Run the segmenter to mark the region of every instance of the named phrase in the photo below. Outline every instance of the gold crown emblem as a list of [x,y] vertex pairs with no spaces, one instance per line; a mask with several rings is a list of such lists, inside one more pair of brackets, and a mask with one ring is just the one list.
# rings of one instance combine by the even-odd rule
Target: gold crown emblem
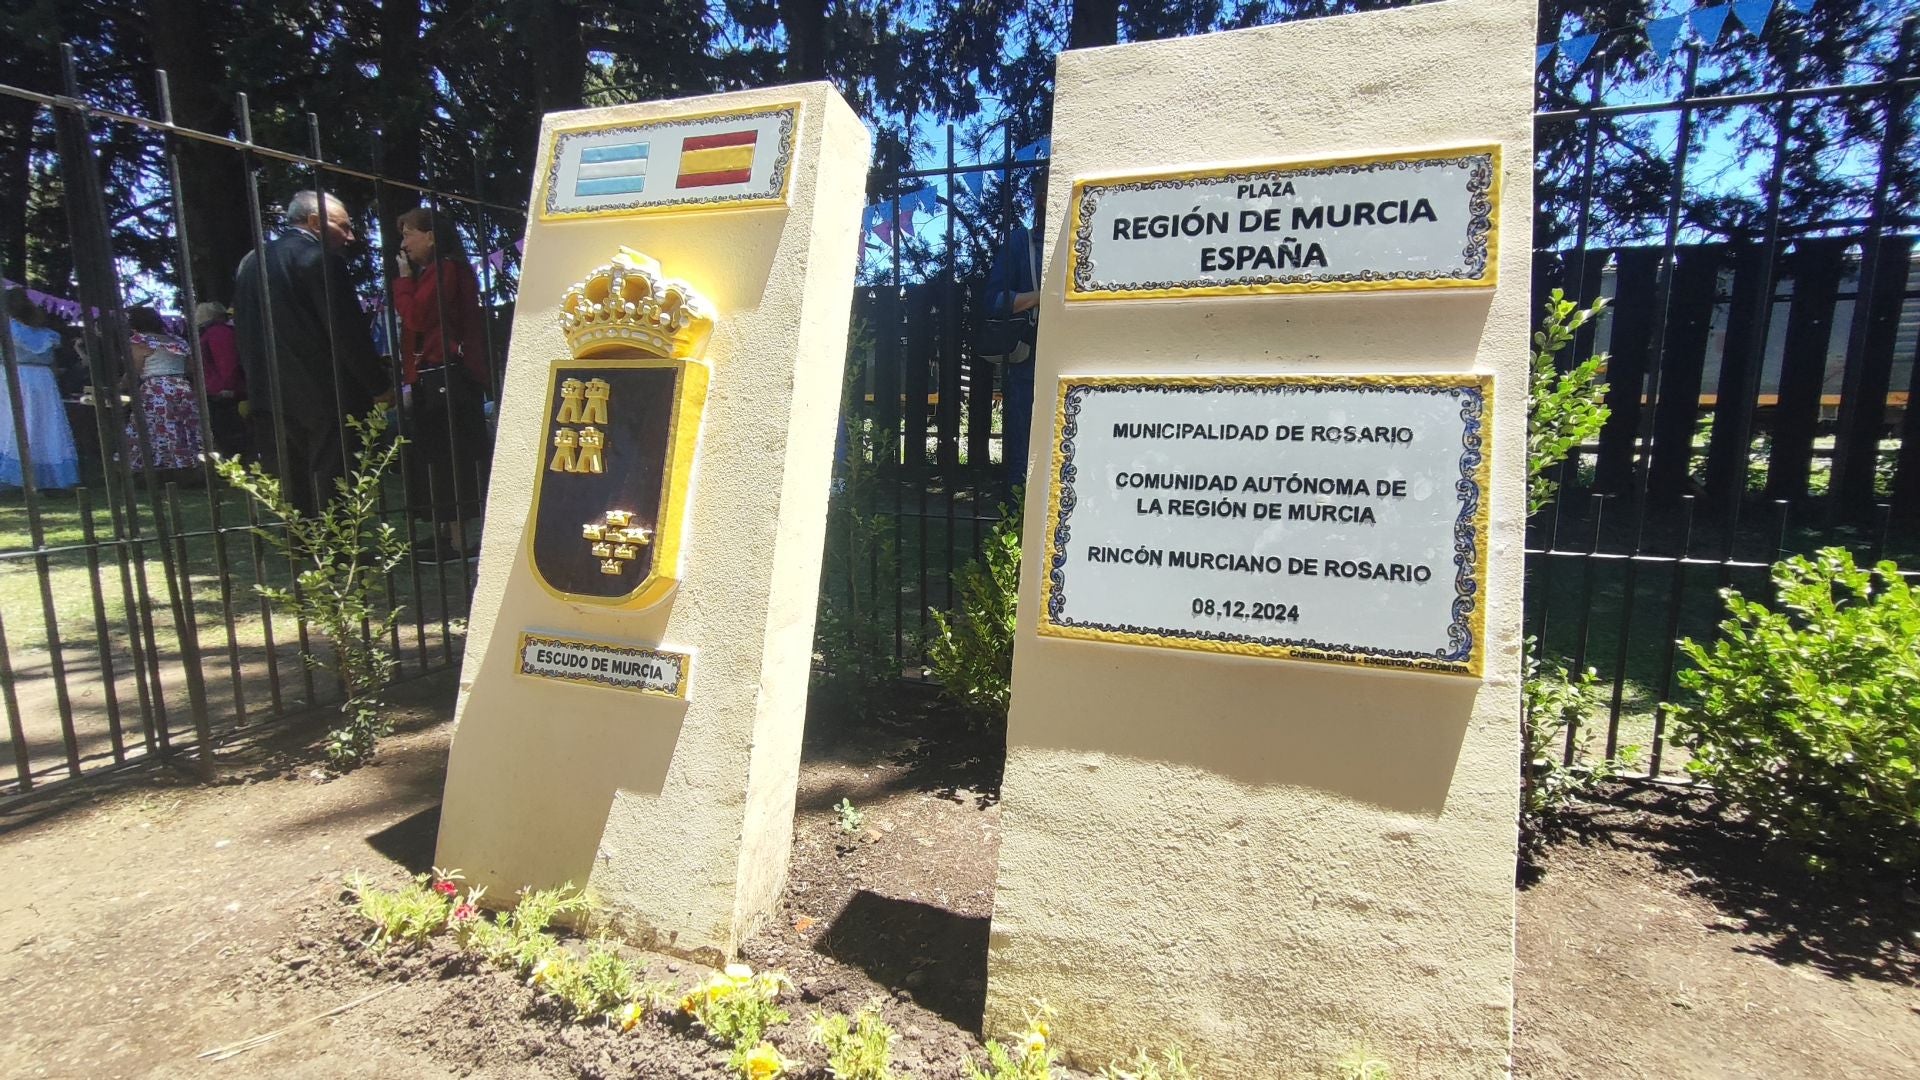
[[652,356],[667,358],[699,358],[713,330],[714,316],[711,306],[684,282],[665,278],[657,261],[624,245],[611,261],[565,291],[561,306],[562,327],[573,355],[581,358],[630,347]]

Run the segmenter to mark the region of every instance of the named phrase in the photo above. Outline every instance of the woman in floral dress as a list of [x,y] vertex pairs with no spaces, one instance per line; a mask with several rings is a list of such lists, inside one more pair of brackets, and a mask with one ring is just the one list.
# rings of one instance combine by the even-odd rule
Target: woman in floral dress
[[151,467],[157,470],[190,470],[198,467],[203,448],[203,437],[195,391],[188,374],[191,363],[191,347],[186,341],[170,333],[158,313],[149,308],[132,308],[127,313],[131,334],[132,373],[138,384],[134,403],[139,413],[130,412],[126,423],[125,442],[131,467],[139,471],[149,467],[135,422],[143,415],[146,429],[146,447],[152,451]]

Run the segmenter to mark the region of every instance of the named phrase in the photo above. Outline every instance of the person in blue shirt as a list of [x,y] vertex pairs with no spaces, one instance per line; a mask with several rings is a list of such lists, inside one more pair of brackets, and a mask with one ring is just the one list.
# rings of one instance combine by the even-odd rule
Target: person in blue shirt
[[1036,174],[1033,181],[1035,195],[1034,218],[1036,230],[1015,224],[995,261],[987,285],[988,315],[998,320],[1025,314],[1029,324],[1022,337],[1022,344],[1000,364],[1003,413],[1002,436],[1003,474],[1010,485],[1025,484],[1034,400],[1034,363],[1039,295],[1039,270],[1046,208],[1044,174]]

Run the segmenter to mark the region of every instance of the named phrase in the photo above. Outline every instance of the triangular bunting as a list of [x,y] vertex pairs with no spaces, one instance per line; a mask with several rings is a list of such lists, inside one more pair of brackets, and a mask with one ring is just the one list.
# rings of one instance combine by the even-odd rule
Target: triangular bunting
[[1722,32],[1729,10],[1727,5],[1698,8],[1689,13],[1690,24],[1708,47],[1716,44]]
[[1734,15],[1745,29],[1752,34],[1759,35],[1763,34],[1773,6],[1773,0],[1734,0],[1731,6]]
[[969,193],[977,197],[981,194],[984,184],[984,179],[982,174],[978,172],[959,173],[959,182]]
[[1570,63],[1572,68],[1577,69],[1584,64],[1597,41],[1599,34],[1593,33],[1559,41],[1558,46],[1560,52]]
[[1685,14],[1651,20],[1645,24],[1645,31],[1650,45],[1656,57],[1663,60],[1671,53],[1686,25]]
[[1536,56],[1536,68],[1543,64],[1553,52],[1555,46],[1551,43],[1537,45]]
[[1806,14],[1810,12],[1815,0],[1784,0],[1788,5],[1801,14]]

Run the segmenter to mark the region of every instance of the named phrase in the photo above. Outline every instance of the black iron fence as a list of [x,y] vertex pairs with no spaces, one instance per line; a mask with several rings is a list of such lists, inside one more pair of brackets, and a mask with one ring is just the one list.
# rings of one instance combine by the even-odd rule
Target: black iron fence
[[[1774,85],[1736,90],[1713,55],[1692,44],[1675,55],[1668,94],[1651,94],[1644,69],[1629,83],[1601,48],[1570,83],[1543,71],[1536,125],[1539,208],[1532,283],[1537,307],[1555,287],[1585,304],[1605,296],[1611,307],[1581,333],[1574,354],[1608,351],[1610,422],[1562,468],[1560,498],[1531,523],[1527,559],[1528,628],[1552,659],[1600,673],[1604,699],[1586,727],[1569,732],[1565,754],[1615,754],[1634,746],[1644,776],[1674,775],[1685,756],[1666,744],[1658,708],[1674,693],[1678,637],[1713,634],[1722,586],[1766,596],[1771,564],[1782,555],[1840,543],[1869,558],[1914,555],[1920,510],[1920,420],[1907,405],[1920,388],[1920,271],[1914,264],[1920,174],[1916,174],[1914,18],[1891,28],[1885,50],[1852,66],[1856,79],[1829,83],[1795,76],[1796,43],[1768,46],[1786,59]],[[932,612],[954,604],[952,571],[970,559],[1010,493],[999,432],[1004,373],[971,348],[987,268],[1011,227],[1027,218],[1043,157],[955,161],[951,131],[941,166],[896,175],[878,188],[881,222],[930,189],[945,220],[868,239],[866,283],[857,296],[851,424],[870,435],[859,505],[884,542],[862,550],[874,573],[831,559],[824,597],[886,621],[895,661],[911,674],[922,657]],[[1848,174],[1823,200],[1793,197],[1819,168]],[[1619,181],[1627,172],[1662,182],[1653,193]],[[844,552],[853,529],[829,538]],[[877,569],[890,553],[898,573]]]
[[[1841,542],[1868,556],[1912,556],[1920,510],[1920,445],[1909,400],[1920,389],[1914,244],[1918,189],[1912,18],[1889,48],[1850,67],[1848,79],[1811,78],[1789,61],[1769,86],[1732,86],[1694,46],[1681,50],[1668,95],[1613,80],[1604,45],[1573,82],[1541,75],[1535,299],[1554,287],[1613,306],[1581,335],[1576,352],[1608,350],[1612,421],[1562,469],[1562,496],[1530,525],[1527,624],[1549,655],[1602,673],[1607,699],[1564,752],[1610,753],[1638,743],[1646,775],[1672,774],[1684,755],[1664,742],[1657,706],[1673,694],[1677,636],[1711,634],[1723,585],[1764,593],[1767,567],[1781,554]],[[157,468],[128,349],[127,297],[167,290],[187,312],[201,295],[232,300],[233,268],[208,250],[261,252],[293,191],[325,189],[352,210],[357,230],[379,242],[354,250],[322,286],[364,298],[395,387],[409,382],[391,284],[397,212],[420,203],[466,243],[477,280],[488,394],[498,385],[524,209],[327,160],[314,117],[301,152],[255,143],[244,99],[233,138],[172,125],[163,78],[151,117],[88,105],[69,62],[61,95],[0,86],[0,102],[32,109],[33,122],[15,130],[43,177],[29,197],[65,220],[69,268],[40,278],[75,283],[63,337],[84,362],[61,402],[80,444],[80,482],[54,491],[32,482],[0,498],[0,701],[8,719],[0,801],[149,754],[198,761],[225,735],[257,721],[341,699],[299,656],[327,645],[263,605],[252,586],[291,582],[292,570],[250,531],[258,517],[202,466],[173,475]],[[934,611],[954,606],[953,572],[971,559],[1013,495],[1002,433],[1007,373],[973,348],[989,269],[1030,209],[1048,161],[1033,150],[959,153],[950,128],[940,165],[880,178],[873,190],[888,228],[869,236],[857,295],[835,522],[822,609],[866,627],[894,670],[917,672]],[[389,643],[414,673],[455,662],[472,578],[473,529],[455,535],[450,557],[408,562],[383,583],[386,601],[409,609]],[[412,538],[439,534],[461,510],[450,471],[407,464],[391,481],[383,514]],[[232,169],[244,205],[188,212],[186,157],[197,171]],[[133,204],[165,253],[161,274],[119,256],[127,228],[112,211]],[[200,340],[189,329],[191,412],[207,433],[215,424]],[[270,418],[255,443],[279,442],[290,409],[272,386],[248,388]],[[28,408],[20,358],[9,347],[4,368],[12,416]],[[418,433],[418,400],[392,403],[402,434]],[[483,473],[487,447],[461,446],[449,458]],[[156,165],[126,179],[127,143]],[[104,144],[117,146],[114,175],[103,179],[96,159]],[[328,326],[338,373],[340,340],[358,327]],[[1850,174],[1848,184],[1814,183],[1821,168]],[[36,448],[18,436],[10,450],[28,460]]]
[[[0,85],[0,100],[19,121],[4,128],[36,178],[30,190],[8,194],[65,220],[59,243],[8,245],[35,265],[15,267],[28,339],[58,344],[29,356],[1,334],[12,429],[0,458],[15,458],[17,474],[0,494],[0,700],[7,718],[0,802],[151,755],[201,767],[224,737],[267,718],[338,705],[345,689],[301,658],[328,655],[328,644],[260,599],[255,584],[297,589],[299,567],[256,536],[261,512],[218,478],[199,450],[275,462],[289,488],[328,491],[327,476],[349,465],[353,440],[329,395],[296,392],[295,355],[322,356],[329,371],[309,374],[339,395],[355,359],[378,355],[386,388],[376,402],[404,439],[400,468],[386,481],[379,516],[421,549],[382,581],[382,601],[407,611],[386,642],[409,675],[457,664],[479,541],[473,493],[483,486],[492,442],[486,425],[502,359],[525,209],[328,160],[318,117],[305,116],[308,145],[299,152],[256,142],[246,97],[237,98],[234,138],[175,125],[165,73],[158,74],[153,116],[103,109],[86,99],[68,51],[60,95]],[[262,262],[296,227],[286,212],[300,190],[346,206],[349,230],[371,240],[318,259],[319,281],[259,273],[250,296],[236,280],[235,252]],[[203,297],[252,311],[263,327],[265,385],[208,389],[214,345],[191,318]],[[433,306],[401,318],[395,296],[396,216],[421,206],[437,255]],[[325,313],[312,341],[294,341],[273,319],[293,309]],[[128,298],[170,294],[186,318],[160,328]],[[173,374],[142,330],[176,334],[188,356]],[[244,204],[187,207],[193,184],[244,194]],[[143,241],[162,254],[134,260],[116,248]],[[462,422],[448,384],[458,376],[468,387]],[[325,445],[304,459],[288,438]],[[100,151],[112,146],[115,156],[104,176]],[[439,349],[420,335],[440,331]]]

